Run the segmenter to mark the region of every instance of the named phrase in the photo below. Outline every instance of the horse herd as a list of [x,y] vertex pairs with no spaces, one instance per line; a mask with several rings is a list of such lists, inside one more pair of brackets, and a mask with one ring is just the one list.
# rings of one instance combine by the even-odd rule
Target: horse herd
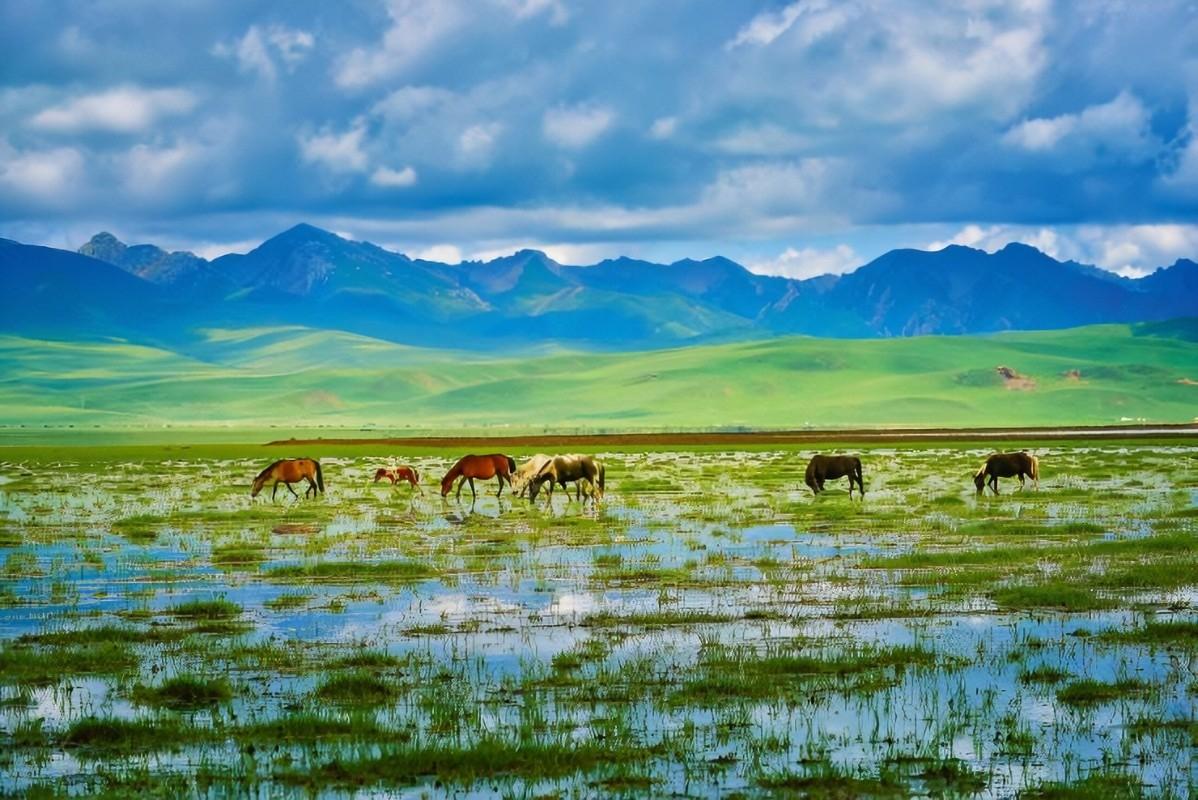
[[[469,484],[473,499],[477,498],[474,481],[498,479],[498,498],[507,484],[517,496],[527,495],[533,503],[542,488],[547,488],[547,502],[551,502],[555,485],[565,490],[569,501],[568,484],[574,483],[576,500],[583,501],[584,491],[593,502],[602,499],[605,488],[605,469],[601,460],[589,455],[534,455],[518,466],[512,457],[504,454],[464,455],[447,472],[440,482],[441,497],[447,497],[457,481],[456,499],[460,500],[463,486]],[[271,498],[273,502],[280,482],[298,499],[292,484],[304,480],[309,484],[303,496],[323,494],[324,482],[320,464],[313,458],[277,460],[256,476],[251,489],[251,497],[256,497],[268,482],[273,481]],[[999,478],[1017,477],[1022,490],[1028,477],[1039,488],[1039,460],[1025,451],[1008,453],[996,453],[988,457],[973,476],[977,493],[981,496],[987,484],[997,496]],[[861,460],[857,456],[816,454],[810,460],[805,471],[805,483],[816,495],[824,490],[825,481],[848,477],[850,499],[855,485],[862,500],[864,492]],[[393,484],[405,480],[422,493],[417,470],[409,466],[376,469],[374,483],[387,479]]]

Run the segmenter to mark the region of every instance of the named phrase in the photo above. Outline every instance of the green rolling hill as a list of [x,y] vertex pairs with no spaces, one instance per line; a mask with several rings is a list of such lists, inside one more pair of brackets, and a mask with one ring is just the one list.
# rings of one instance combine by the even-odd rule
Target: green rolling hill
[[0,424],[7,426],[151,427],[164,425],[309,426],[446,429],[509,426],[514,431],[572,428],[609,429],[750,428],[1111,424],[1123,421],[1190,422],[1198,410],[1198,320],[1167,323],[1093,326],[1056,331],[873,340],[832,340],[801,337],[626,353],[538,352],[496,357],[399,345],[357,335],[291,327],[207,331],[205,342],[184,354],[126,343],[65,343],[10,336],[0,338]]

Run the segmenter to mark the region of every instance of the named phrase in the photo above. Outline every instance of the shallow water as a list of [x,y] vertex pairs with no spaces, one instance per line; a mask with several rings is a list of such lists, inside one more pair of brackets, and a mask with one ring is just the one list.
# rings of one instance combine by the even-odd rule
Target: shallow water
[[[299,710],[368,715],[384,725],[411,728],[420,741],[465,746],[499,730],[589,742],[613,719],[645,746],[669,740],[674,754],[627,767],[660,793],[762,792],[770,776],[829,767],[846,774],[876,775],[889,765],[957,759],[979,779],[962,793],[1001,798],[1048,780],[1076,780],[1093,771],[1126,773],[1148,789],[1185,793],[1195,780],[1194,737],[1139,735],[1129,726],[1141,719],[1194,720],[1198,694],[1193,648],[1108,643],[1102,632],[1135,628],[1147,618],[1193,620],[1196,584],[1099,591],[1114,607],[1094,611],[1004,610],[994,599],[998,586],[1057,576],[1103,575],[1098,566],[1081,573],[1064,546],[1194,532],[1194,517],[1175,514],[1198,500],[1193,449],[1053,448],[1043,453],[1042,490],[976,498],[966,476],[986,451],[881,449],[865,454],[868,496],[851,502],[840,488],[814,499],[800,484],[805,459],[789,452],[608,454],[609,494],[599,506],[556,499],[550,509],[483,492],[472,506],[369,482],[376,460],[324,459],[328,493],[318,501],[250,501],[244,487],[256,464],[175,460],[155,465],[0,464],[0,636],[11,651],[20,636],[109,624],[178,631],[182,639],[134,646],[138,665],[115,676],[70,674],[45,687],[1,678],[0,728],[43,720],[44,747],[16,747],[0,766],[0,787],[11,789],[77,774],[82,763],[186,775],[203,766],[243,776],[246,748],[229,740],[119,754],[81,750],[64,742],[71,725],[86,717],[181,719],[201,729],[225,731]],[[679,701],[710,653],[754,651],[751,663],[775,647],[831,657],[863,648],[914,646],[935,654],[935,665],[801,679],[785,694]],[[977,586],[904,581],[902,570],[862,568],[872,558],[1032,545],[1057,549]],[[348,710],[313,694],[336,669],[330,662],[365,647],[409,660],[385,676],[402,688],[395,700]],[[441,784],[418,777],[385,785],[386,792],[509,796],[558,790],[601,795],[610,769],[585,769],[550,779],[517,772],[492,782]],[[135,684],[154,686],[175,674],[230,675],[234,698],[198,711],[157,710],[135,702]],[[333,562],[369,565],[394,561],[429,565],[432,576],[408,580],[274,578],[272,568]],[[216,598],[234,603],[246,631],[189,634],[170,610],[187,600]],[[1080,708],[1058,699],[1060,686],[1078,678],[1140,680],[1145,690]],[[316,765],[336,753],[378,752],[379,742],[275,743],[289,764]],[[236,664],[228,654],[255,645],[294,647],[313,655],[296,669]],[[1025,670],[1048,666],[1066,674],[1061,684],[1021,682]],[[554,658],[596,647],[573,672],[554,672]],[[64,491],[41,491],[45,477],[67,470],[78,478]],[[423,476],[440,474],[445,458],[416,459]],[[264,792],[287,788],[258,769],[253,782]],[[442,703],[455,696],[462,716],[448,728]],[[921,778],[906,776],[904,792],[930,791]],[[669,486],[640,483],[644,475],[664,476]],[[1016,750],[1007,743],[1012,730],[1026,735]],[[589,683],[608,699],[585,699]],[[1119,471],[1136,462],[1134,478]]]

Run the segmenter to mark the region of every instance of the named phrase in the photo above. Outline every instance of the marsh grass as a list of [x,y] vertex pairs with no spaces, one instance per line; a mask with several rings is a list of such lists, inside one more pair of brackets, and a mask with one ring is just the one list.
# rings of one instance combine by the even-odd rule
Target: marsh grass
[[141,719],[90,716],[82,718],[70,725],[61,737],[61,744],[67,748],[81,750],[84,756],[94,758],[114,753],[119,754],[177,749],[190,744],[200,743],[212,737],[203,729],[194,727],[175,717],[160,717]]
[[241,606],[224,598],[216,599],[197,599],[184,602],[171,607],[166,611],[171,615],[182,619],[203,622],[232,620],[242,614],[243,610]]
[[433,777],[441,781],[469,786],[479,781],[516,777],[526,781],[549,779],[606,768],[643,762],[651,757],[652,749],[633,742],[555,741],[546,742],[533,739],[515,740],[487,736],[475,742],[464,745],[417,743],[386,749],[381,755],[331,759],[305,770],[280,771],[277,776],[286,783],[310,786],[409,786]]
[[138,685],[133,688],[131,695],[133,701],[142,705],[178,709],[194,709],[221,704],[230,701],[233,696],[232,686],[223,678],[209,679],[192,675],[176,675],[153,687]]
[[265,575],[269,580],[286,581],[309,581],[327,583],[402,583],[423,581],[436,577],[437,571],[428,564],[406,560],[388,560],[384,561],[323,561],[310,564],[274,567],[266,571]]
[[118,675],[135,669],[140,662],[136,653],[125,642],[90,642],[85,644],[49,647],[34,647],[9,644],[0,649],[0,683],[13,684],[48,685],[77,675]]
[[372,672],[363,670],[354,672],[333,675],[325,679],[315,691],[315,696],[323,700],[345,705],[375,706],[387,702],[398,696],[399,690],[394,684],[377,676]]
[[1143,696],[1153,689],[1151,685],[1137,679],[1124,678],[1111,682],[1105,682],[1093,679],[1081,679],[1070,682],[1057,692],[1057,700],[1069,706],[1085,706],[1096,705],[1126,698]]

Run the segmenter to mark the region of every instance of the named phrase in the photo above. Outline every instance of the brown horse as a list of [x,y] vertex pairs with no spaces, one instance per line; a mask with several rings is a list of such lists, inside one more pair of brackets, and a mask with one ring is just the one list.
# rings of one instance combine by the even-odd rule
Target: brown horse
[[409,466],[399,466],[390,468],[380,468],[376,470],[373,483],[376,483],[383,479],[389,479],[393,486],[399,481],[407,481],[413,487],[419,491],[423,491],[419,484],[419,477],[416,469]]
[[817,454],[812,457],[806,469],[805,482],[812,490],[815,495],[824,490],[824,480],[837,479],[848,476],[849,481],[849,497],[852,497],[854,481],[860,491],[861,500],[864,496],[863,478],[860,458],[853,456],[832,456]]
[[497,497],[501,495],[505,483],[510,485],[512,473],[517,469],[514,459],[502,454],[474,455],[465,455],[455,463],[441,481],[441,496],[445,498],[451,490],[454,480],[461,478],[458,484],[456,497],[459,501],[463,485],[468,481],[472,492],[472,502],[476,497],[474,479],[487,480],[497,477],[499,484]]
[[994,494],[998,494],[998,478],[1003,477],[1018,477],[1021,491],[1025,485],[1025,476],[1032,479],[1036,488],[1039,489],[1039,467],[1038,458],[1024,451],[1008,453],[997,453],[990,455],[973,476],[978,495],[983,494],[986,484],[990,486]]
[[271,498],[273,503],[279,482],[283,482],[291,493],[298,499],[298,496],[290,484],[305,478],[309,485],[304,494],[305,498],[311,491],[313,498],[324,491],[324,485],[320,463],[308,458],[278,460],[261,472],[254,480],[251,491],[251,497],[256,497],[267,481],[274,480]]
[[567,492],[566,496],[569,501],[567,484],[573,482],[576,486],[576,499],[582,501],[582,481],[590,483],[592,500],[597,501],[603,497],[605,486],[605,469],[601,461],[588,455],[566,455],[553,457],[546,462],[529,482],[529,502],[533,502],[541,487],[548,484],[547,500],[550,504],[555,483]]

